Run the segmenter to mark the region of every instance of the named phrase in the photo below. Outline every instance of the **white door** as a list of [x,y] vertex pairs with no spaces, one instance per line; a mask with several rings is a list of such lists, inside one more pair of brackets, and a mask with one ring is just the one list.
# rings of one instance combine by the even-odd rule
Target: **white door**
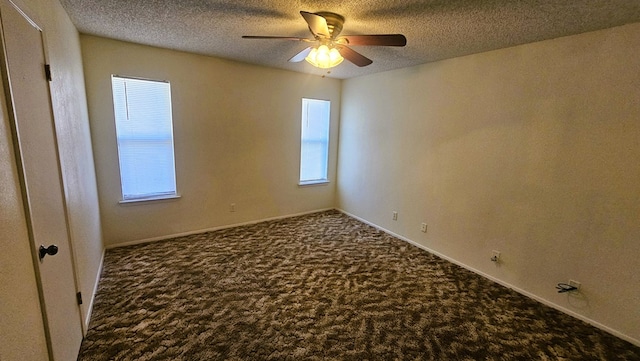
[[[45,74],[45,57],[42,31],[25,13],[8,0],[0,0],[0,16],[6,60],[3,71],[5,84],[10,84],[7,92],[9,112],[13,118],[12,124],[17,143],[16,151],[24,195],[27,218],[34,255],[34,262],[39,280],[40,292],[50,355],[57,361],[75,360],[83,337],[81,315],[76,299],[76,286],[59,161],[48,83]],[[53,245],[57,246],[57,254],[38,259],[40,245],[48,248]]]

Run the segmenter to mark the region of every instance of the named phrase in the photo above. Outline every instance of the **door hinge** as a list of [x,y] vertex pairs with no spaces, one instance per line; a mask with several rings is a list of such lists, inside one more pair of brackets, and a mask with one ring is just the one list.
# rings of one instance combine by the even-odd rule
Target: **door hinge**
[[48,81],[52,81],[52,76],[50,64],[45,64],[44,66],[45,70],[45,74],[46,78]]
[[82,297],[82,293],[81,292],[77,292],[76,296],[77,300],[77,304],[80,305],[84,304],[83,303]]

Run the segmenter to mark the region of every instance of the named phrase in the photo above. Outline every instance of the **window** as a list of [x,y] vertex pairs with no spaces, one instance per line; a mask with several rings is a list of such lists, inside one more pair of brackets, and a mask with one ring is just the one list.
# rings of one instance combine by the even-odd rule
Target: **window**
[[113,75],[112,84],[116,130],[122,192],[122,202],[177,197],[174,156],[170,83],[165,81],[156,81],[122,77]]
[[327,176],[329,143],[330,107],[330,101],[302,98],[302,105],[301,150],[300,176],[300,184],[307,184],[324,183],[328,182]]

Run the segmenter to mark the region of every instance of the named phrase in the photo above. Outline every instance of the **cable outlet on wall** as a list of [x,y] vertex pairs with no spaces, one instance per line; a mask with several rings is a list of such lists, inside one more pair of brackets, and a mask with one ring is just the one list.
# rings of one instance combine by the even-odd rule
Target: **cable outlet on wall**
[[398,218],[398,213],[397,211],[393,211],[392,216],[392,218],[395,222]]
[[421,232],[426,233],[427,231],[427,224],[425,223],[421,223]]
[[236,205],[235,203],[231,203],[230,206],[230,212],[235,212],[236,208],[235,210]]
[[494,262],[499,262],[500,258],[500,251],[494,250],[493,249],[492,254],[491,261]]

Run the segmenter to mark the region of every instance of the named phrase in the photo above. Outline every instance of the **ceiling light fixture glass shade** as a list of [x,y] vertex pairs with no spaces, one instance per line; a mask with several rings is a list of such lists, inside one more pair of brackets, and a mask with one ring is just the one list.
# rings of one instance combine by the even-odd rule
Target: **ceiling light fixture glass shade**
[[336,48],[330,48],[326,45],[321,45],[317,48],[313,48],[307,56],[305,60],[311,64],[316,67],[325,69],[334,67],[340,64],[344,59]]

